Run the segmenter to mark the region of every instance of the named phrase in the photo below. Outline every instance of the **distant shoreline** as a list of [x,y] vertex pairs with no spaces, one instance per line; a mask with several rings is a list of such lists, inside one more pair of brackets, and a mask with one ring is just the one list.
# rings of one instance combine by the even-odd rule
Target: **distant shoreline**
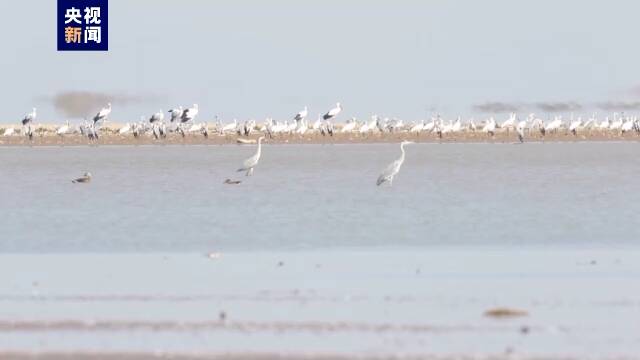
[[[178,134],[169,134],[166,138],[157,140],[147,134],[136,138],[131,135],[123,135],[104,133],[95,142],[78,134],[60,136],[54,135],[34,136],[32,140],[20,135],[6,136],[0,136],[0,146],[94,146],[123,145],[215,145],[238,144],[253,144],[262,133],[255,133],[250,136],[241,136],[234,134],[221,135],[217,133],[211,133],[207,139],[202,134],[189,134],[183,138]],[[423,143],[517,143],[518,139],[513,131],[509,132],[503,131],[498,133],[492,137],[482,132],[446,134],[440,139],[436,134],[424,133],[419,135],[412,133],[380,133],[370,134],[338,133],[333,136],[323,136],[319,134],[298,135],[294,134],[278,134],[266,139],[265,143],[278,144],[357,144],[380,143],[394,143],[407,140]],[[543,137],[539,134],[535,134],[525,137],[524,142],[611,142],[629,141],[634,142],[640,141],[640,136],[635,133],[615,134],[595,130],[576,135],[562,131],[554,134],[548,134]]]

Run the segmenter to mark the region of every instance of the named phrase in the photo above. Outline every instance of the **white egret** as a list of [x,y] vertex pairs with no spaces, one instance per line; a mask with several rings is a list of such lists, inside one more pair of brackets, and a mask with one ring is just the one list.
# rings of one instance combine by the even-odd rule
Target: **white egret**
[[400,158],[389,164],[387,168],[381,173],[377,180],[376,185],[379,186],[387,181],[389,184],[391,186],[394,177],[399,171],[405,159],[405,154],[404,145],[411,144],[414,142],[408,141],[404,141],[400,143],[401,154]]
[[421,132],[424,128],[425,125],[425,121],[423,120],[415,124],[410,128],[409,132],[413,133],[417,133]]
[[467,127],[469,129],[467,130],[474,131],[474,133],[477,129],[477,127],[473,118],[472,118],[470,119],[469,119]]
[[56,134],[60,136],[62,136],[68,133],[70,129],[69,121],[67,120],[65,124],[61,126],[56,130]]
[[287,121],[284,121],[288,124],[287,125],[285,128],[285,132],[289,133],[289,134],[295,131],[298,125],[299,124],[295,121],[292,121],[289,125]]
[[459,116],[458,116],[456,121],[453,125],[451,131],[453,132],[457,132],[461,131],[462,127],[461,121],[461,117]]
[[516,123],[516,115],[515,113],[511,113],[509,118],[503,122],[500,126],[500,128],[507,129],[507,134],[509,130],[509,129],[515,127]]
[[233,122],[230,123],[223,126],[221,130],[221,133],[224,133],[228,131],[234,131],[236,130],[238,126],[237,119],[234,119]]
[[561,128],[563,124],[562,117],[560,116],[556,116],[553,121],[546,125],[545,128],[545,132],[549,132],[552,131],[557,132],[557,130]]
[[598,129],[605,130],[609,128],[610,126],[610,120],[608,116],[604,118],[606,119],[604,120],[597,125]]
[[306,121],[307,120],[301,120],[296,129],[295,132],[300,135],[304,135],[308,129],[308,125]]
[[[617,130],[621,129],[623,123],[623,119],[622,116],[618,117],[617,116],[619,115],[616,113],[614,113],[614,121],[610,124],[609,129],[612,130]],[[616,119],[617,118],[617,121]]]
[[569,130],[575,137],[577,134],[577,130],[582,124],[582,120],[580,116],[577,120],[571,121],[570,125],[569,126]]
[[633,118],[629,118],[622,124],[621,128],[621,132],[624,133],[633,129],[634,127],[635,122],[631,119]]
[[252,176],[254,167],[258,164],[261,154],[261,142],[264,138],[264,136],[262,136],[258,138],[258,144],[256,153],[252,156],[246,159],[243,163],[243,167],[237,170],[238,172],[245,171],[246,171],[246,176]]
[[319,114],[317,119],[313,124],[312,128],[315,132],[316,131],[320,130],[322,124],[321,120],[322,116],[323,115]]
[[453,131],[453,124],[452,120],[449,120],[449,123],[442,126],[441,131],[442,134],[447,134]]
[[430,122],[423,125],[422,129],[423,131],[432,132],[436,126],[436,118],[433,118],[433,116]]
[[491,117],[486,123],[483,129],[483,133],[484,132],[491,135],[492,136],[494,136],[495,131],[496,127],[496,123],[493,117]]
[[351,118],[353,119],[348,120],[346,124],[341,128],[341,133],[345,133],[352,132],[355,128],[357,124],[357,122],[355,118]]
[[127,133],[131,130],[131,124],[129,123],[127,123],[117,131],[121,135],[123,135]]

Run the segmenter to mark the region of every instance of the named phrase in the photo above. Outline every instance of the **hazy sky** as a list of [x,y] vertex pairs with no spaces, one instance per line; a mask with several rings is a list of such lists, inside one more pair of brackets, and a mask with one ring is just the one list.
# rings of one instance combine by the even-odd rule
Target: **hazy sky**
[[452,115],[478,112],[472,106],[489,102],[517,103],[525,109],[538,102],[579,102],[589,112],[605,101],[640,101],[640,51],[639,42],[640,2],[630,1],[452,1],[302,1],[207,1],[109,0],[109,52],[56,52],[55,1],[0,1],[2,45],[2,84],[0,91],[4,110],[0,122],[16,121],[33,106],[38,106],[40,122],[61,121],[65,116],[52,105],[52,97],[64,91],[92,91],[138,99],[128,104],[115,102],[112,119],[123,122],[179,105],[200,104],[200,120],[210,120],[215,114],[225,118],[289,118],[307,104],[313,117],[341,101],[344,105],[344,116],[368,117],[374,113],[414,120],[433,110]]

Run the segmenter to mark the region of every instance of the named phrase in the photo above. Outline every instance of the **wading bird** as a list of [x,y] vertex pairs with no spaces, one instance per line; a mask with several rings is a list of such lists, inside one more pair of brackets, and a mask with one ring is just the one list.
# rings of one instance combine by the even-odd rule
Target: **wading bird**
[[243,167],[237,170],[238,172],[245,171],[246,171],[246,176],[250,176],[253,174],[253,170],[256,165],[257,165],[261,155],[261,142],[264,138],[264,136],[262,136],[258,138],[258,145],[256,153],[252,156],[246,159],[243,163]]
[[118,134],[122,135],[127,134],[130,130],[131,132],[131,125],[130,123],[126,123],[125,125],[118,130]]
[[36,108],[34,107],[31,112],[25,115],[21,121],[23,126],[25,126],[30,123],[32,123],[35,119],[37,115],[36,110]]
[[164,114],[162,110],[159,110],[159,112],[153,114],[149,119],[149,123],[153,124],[158,122],[162,122],[164,119]]
[[408,141],[404,141],[400,143],[401,154],[400,158],[391,163],[380,175],[377,180],[376,185],[379,186],[387,181],[389,184],[391,186],[394,177],[399,171],[403,163],[405,158],[405,154],[404,145],[411,144],[414,142]]
[[21,122],[23,127],[22,130],[23,134],[29,138],[29,140],[33,140],[33,130],[32,125],[36,117],[36,109],[35,106],[31,112],[25,115]]
[[575,137],[577,134],[577,129],[582,125],[582,121],[580,116],[577,120],[574,120],[570,122],[569,130]]
[[188,108],[184,110],[181,116],[181,122],[184,123],[188,122],[194,119],[198,113],[199,111],[198,104],[193,104],[193,108]]
[[223,134],[229,131],[234,131],[237,129],[238,125],[237,119],[233,119],[233,122],[230,123],[225,125],[221,128],[221,133]]
[[518,122],[518,124],[516,126],[516,130],[519,142],[522,143],[524,142],[524,131],[526,127],[526,121],[525,120]]
[[172,109],[168,111],[171,115],[170,122],[172,122],[172,123],[179,119],[182,115],[183,111],[183,107],[181,105],[180,107]]
[[96,123],[101,120],[105,120],[108,116],[111,113],[112,109],[111,103],[108,103],[106,107],[102,109],[95,115],[93,119],[94,123]]
[[72,179],[72,183],[87,183],[91,181],[92,176],[90,172],[85,172],[83,176],[80,177],[73,180]]
[[342,110],[342,107],[340,102],[339,101],[336,105],[336,107],[328,111],[323,117],[324,120],[329,120],[333,118],[339,114]]
[[59,136],[63,136],[69,132],[70,128],[69,121],[67,120],[65,124],[61,126],[56,130],[56,134]]
[[294,116],[294,120],[299,121],[300,121],[306,118],[308,114],[308,110],[306,105],[304,108],[304,109],[297,113],[295,117]]
[[496,127],[496,123],[493,117],[491,117],[486,123],[483,129],[483,131],[493,137],[495,132]]

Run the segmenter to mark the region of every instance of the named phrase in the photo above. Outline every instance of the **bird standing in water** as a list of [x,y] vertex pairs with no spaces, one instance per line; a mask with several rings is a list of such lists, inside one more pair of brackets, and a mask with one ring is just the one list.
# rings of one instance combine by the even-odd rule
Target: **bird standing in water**
[[377,180],[376,185],[379,186],[387,181],[391,187],[393,178],[399,171],[405,159],[405,154],[404,145],[411,144],[414,142],[408,141],[404,141],[400,143],[401,155],[402,156],[390,164],[388,166],[380,175]]
[[91,181],[92,176],[90,172],[85,172],[83,176],[80,177],[73,180],[72,179],[72,183],[87,183]]
[[238,172],[245,171],[246,171],[246,176],[250,176],[253,174],[253,170],[256,165],[257,165],[261,155],[261,142],[264,138],[264,136],[260,136],[258,140],[258,145],[256,153],[252,156],[244,161],[243,163],[243,167],[237,170]]

